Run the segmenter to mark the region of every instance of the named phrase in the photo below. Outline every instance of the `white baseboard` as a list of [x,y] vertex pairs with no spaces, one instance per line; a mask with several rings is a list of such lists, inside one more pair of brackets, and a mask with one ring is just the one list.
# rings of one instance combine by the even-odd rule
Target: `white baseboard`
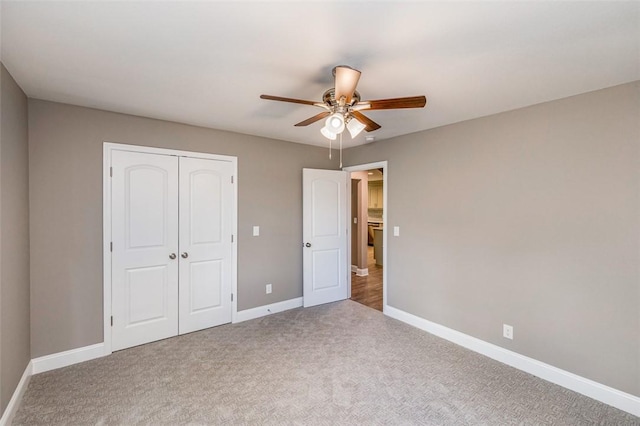
[[0,419],[0,426],[6,426],[10,425],[17,411],[23,396],[27,388],[33,369],[32,361],[30,361],[27,366],[7,406]]
[[357,276],[368,276],[368,268],[358,268],[357,265],[351,265],[351,272],[356,273]]
[[579,393],[637,416],[640,416],[640,398],[539,361],[446,327],[398,309],[387,305],[384,311],[386,315],[464,347],[498,361],[548,381]]
[[262,306],[237,312],[236,319],[236,323],[266,316],[271,314],[288,310],[300,307],[303,305],[303,297],[297,298]]
[[33,374],[36,374],[64,367],[86,361],[102,357],[106,355],[105,350],[104,343],[99,343],[93,345],[82,347],[37,358],[32,360],[33,366]]

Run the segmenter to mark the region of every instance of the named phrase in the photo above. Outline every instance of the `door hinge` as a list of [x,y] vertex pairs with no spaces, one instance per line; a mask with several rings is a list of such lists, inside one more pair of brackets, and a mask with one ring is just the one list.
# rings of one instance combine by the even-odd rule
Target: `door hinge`
[[234,181],[234,177],[232,174],[231,178],[231,182],[233,185]]
[[233,293],[231,293],[231,300],[233,303]]
[[110,242],[110,252],[114,251],[113,250],[113,242]]
[[234,240],[234,236],[232,233],[231,237],[231,241],[233,244]]
[[110,317],[111,326],[113,326],[113,316]]
[[110,177],[114,176],[113,175],[113,167],[110,167]]

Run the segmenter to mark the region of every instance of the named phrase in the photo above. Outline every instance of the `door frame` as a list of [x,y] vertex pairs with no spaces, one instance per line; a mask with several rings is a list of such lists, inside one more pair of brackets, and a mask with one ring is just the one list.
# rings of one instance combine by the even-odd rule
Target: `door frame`
[[[382,161],[345,167],[341,169],[348,172],[364,171],[381,168],[383,169],[383,221],[384,225],[383,230],[383,257],[384,261],[383,270],[383,313],[387,314],[388,308],[387,298],[388,288],[388,227],[389,229],[388,218],[389,207],[388,200],[388,161]],[[351,260],[351,239],[349,234],[348,243],[348,259]],[[348,297],[351,298],[351,274],[350,272],[348,283]],[[352,218],[351,209],[351,203],[349,203],[349,218]],[[349,176],[349,192],[351,189],[351,179]]]
[[231,162],[233,166],[232,213],[232,234],[233,238],[231,259],[232,299],[232,323],[237,322],[237,285],[238,199],[238,157],[223,155],[152,147],[126,144],[104,141],[103,146],[103,331],[104,355],[112,354],[112,342],[111,327],[112,305],[111,243],[112,239],[111,212],[111,153],[116,150],[143,153],[216,160]]

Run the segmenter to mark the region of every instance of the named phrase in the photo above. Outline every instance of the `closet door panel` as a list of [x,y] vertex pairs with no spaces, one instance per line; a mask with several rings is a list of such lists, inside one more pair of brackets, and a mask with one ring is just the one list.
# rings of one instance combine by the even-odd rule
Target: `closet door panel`
[[232,162],[224,161],[181,157],[180,163],[180,309],[179,333],[186,333],[230,322],[231,318],[231,304],[232,204],[233,196],[231,179],[233,171]]
[[177,335],[178,329],[178,260],[170,258],[171,253],[176,253],[178,246],[178,158],[171,156],[115,150],[112,154],[112,176],[111,180],[112,202],[112,303],[113,325],[112,329],[113,351]]

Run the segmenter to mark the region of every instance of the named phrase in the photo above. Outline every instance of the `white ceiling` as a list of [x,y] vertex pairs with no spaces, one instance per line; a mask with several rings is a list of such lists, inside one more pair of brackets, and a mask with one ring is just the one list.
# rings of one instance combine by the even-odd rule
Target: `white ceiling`
[[[367,112],[383,128],[371,134],[379,140],[582,93],[640,79],[640,2],[338,2],[152,2],[2,2],[2,60],[29,97],[104,109],[309,144],[326,145],[318,122],[304,129],[292,125],[321,111],[316,107],[260,100],[260,93],[318,101],[332,83],[331,68],[341,63],[363,71],[358,90],[365,100],[426,94],[429,103],[425,109]],[[353,141],[345,132],[345,147],[365,143],[364,132]]]

